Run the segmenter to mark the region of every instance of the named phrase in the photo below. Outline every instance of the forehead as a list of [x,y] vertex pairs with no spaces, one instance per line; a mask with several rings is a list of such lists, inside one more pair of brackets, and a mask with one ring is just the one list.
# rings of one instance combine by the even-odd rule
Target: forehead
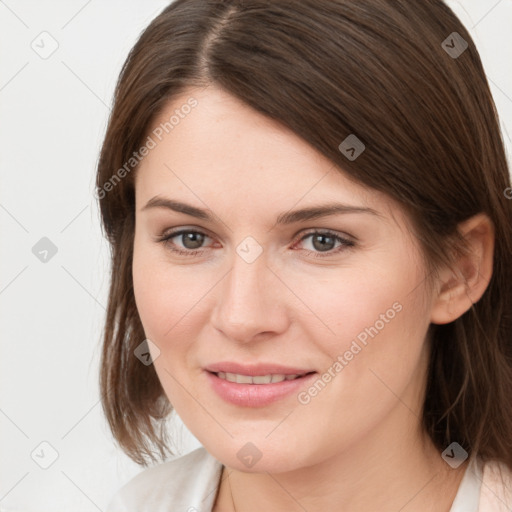
[[[296,134],[279,123],[259,113],[236,98],[213,86],[189,89],[169,101],[147,132],[156,144],[143,159],[136,172],[137,210],[153,196],[166,194],[196,203],[215,200],[237,210],[268,211],[278,201],[278,210],[282,212],[283,207],[306,206],[323,202],[340,202],[373,208],[384,213],[397,206],[387,196],[354,181],[331,161],[322,155]],[[183,107],[195,103],[193,109]]]

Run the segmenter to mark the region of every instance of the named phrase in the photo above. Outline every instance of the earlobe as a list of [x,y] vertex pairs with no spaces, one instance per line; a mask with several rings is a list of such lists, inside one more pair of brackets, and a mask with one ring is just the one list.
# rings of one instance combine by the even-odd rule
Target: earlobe
[[469,250],[464,256],[460,256],[453,264],[451,268],[444,268],[439,275],[439,284],[436,295],[433,299],[433,304],[431,314],[431,322],[437,324],[444,324],[454,321],[465,313],[475,303],[482,297],[492,277],[495,235],[493,223],[487,215],[482,212],[459,224],[459,231],[467,241]]

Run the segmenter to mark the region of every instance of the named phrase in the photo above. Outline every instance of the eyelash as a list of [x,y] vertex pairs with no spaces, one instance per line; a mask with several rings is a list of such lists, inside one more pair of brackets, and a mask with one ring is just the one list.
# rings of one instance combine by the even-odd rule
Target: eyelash
[[[324,253],[308,250],[306,248],[306,252],[313,253],[318,258],[325,258],[341,252],[341,251],[353,248],[356,244],[352,241],[342,237],[330,230],[315,230],[309,232],[296,241],[300,242],[313,235],[322,235],[332,237],[335,241],[339,241],[341,244],[340,246]],[[170,240],[180,235],[188,233],[200,234],[210,238],[206,233],[190,229],[182,229],[167,234],[157,239],[157,242],[163,243],[166,248],[177,254],[188,257],[194,257],[202,255],[207,250],[205,249],[185,250],[172,247],[174,244]]]

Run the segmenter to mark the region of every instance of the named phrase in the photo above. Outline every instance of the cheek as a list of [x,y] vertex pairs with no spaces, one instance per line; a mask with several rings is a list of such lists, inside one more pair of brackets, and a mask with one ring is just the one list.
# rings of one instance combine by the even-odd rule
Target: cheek
[[201,295],[200,290],[195,293],[190,284],[196,282],[194,277],[168,265],[156,251],[135,245],[132,272],[135,300],[137,309],[146,337],[158,347],[158,353],[151,351],[154,368],[168,398],[176,410],[182,411],[189,402],[190,398],[183,390],[183,383],[187,382],[187,388],[193,393],[193,386],[183,372],[187,366],[186,359],[193,341],[198,336],[192,331],[198,327],[200,310],[195,304]]
[[[332,273],[330,279],[302,280],[297,295],[307,298],[308,313],[295,320],[301,326],[305,338],[316,345],[316,349],[323,354],[323,372],[328,383],[314,399],[319,408],[328,408],[333,399],[352,411],[357,403],[366,410],[379,409],[393,397],[390,388],[399,393],[405,389],[411,381],[419,381],[421,376],[416,371],[422,359],[426,333],[429,325],[428,305],[424,299],[423,268],[407,258],[407,252],[396,252],[393,256],[373,261],[374,265]],[[306,402],[314,396],[303,396]]]
[[139,248],[135,242],[132,271],[134,294],[137,309],[147,337],[156,341],[161,340],[162,334],[165,331],[167,322],[167,330],[172,324],[172,320],[171,316],[174,310],[168,307],[166,297],[170,297],[169,292],[166,287],[161,281],[163,274],[159,265],[155,265],[154,257],[151,257],[151,253],[143,248]]
[[135,244],[132,270],[135,302],[146,336],[158,345],[164,358],[172,350],[173,354],[188,347],[197,336],[195,331],[201,328],[201,323],[205,321],[206,313],[205,309],[207,301],[205,296],[214,283],[208,284],[206,273],[202,278],[189,266],[174,266],[165,261],[165,252],[145,247],[139,247]]
[[[323,355],[324,366],[319,379],[312,387],[304,389],[298,398],[299,408],[295,413],[297,432],[303,432],[309,443],[317,447],[317,458],[327,457],[334,450],[347,448],[382,423],[401,400],[419,414],[421,399],[419,392],[423,381],[423,365],[426,360],[424,337],[429,324],[422,285],[412,292],[416,284],[422,281],[418,270],[402,267],[402,272],[391,271],[383,278],[377,273],[361,273],[357,279],[324,286],[324,293],[312,294],[317,288],[310,283],[309,294],[311,301],[308,305],[336,334],[326,330],[314,315],[310,322],[302,325],[307,331],[307,337]],[[325,429],[318,428],[318,418],[322,418]]]
[[297,307],[293,321],[307,330],[306,337],[319,343],[328,354],[335,356],[348,349],[352,340],[358,337],[363,342],[377,331],[380,338],[385,338],[389,334],[388,344],[399,344],[405,333],[398,335],[403,328],[418,327],[422,329],[427,315],[426,306],[420,295],[423,291],[422,281],[424,276],[423,269],[410,258],[405,251],[396,250],[379,258],[373,256],[370,262],[362,260],[357,266],[337,269],[322,269],[322,274],[298,276],[288,276],[289,280],[294,282],[294,291],[308,309]]

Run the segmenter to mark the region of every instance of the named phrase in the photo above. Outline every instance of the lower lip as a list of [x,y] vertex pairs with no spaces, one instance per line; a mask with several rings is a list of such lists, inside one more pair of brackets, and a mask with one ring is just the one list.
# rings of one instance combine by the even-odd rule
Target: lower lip
[[218,377],[213,373],[206,371],[207,377],[214,391],[224,400],[238,406],[249,407],[260,407],[265,406],[294,393],[296,394],[303,388],[309,384],[311,380],[315,378],[317,372],[291,380],[286,380],[277,383],[263,384],[248,384],[234,383]]

